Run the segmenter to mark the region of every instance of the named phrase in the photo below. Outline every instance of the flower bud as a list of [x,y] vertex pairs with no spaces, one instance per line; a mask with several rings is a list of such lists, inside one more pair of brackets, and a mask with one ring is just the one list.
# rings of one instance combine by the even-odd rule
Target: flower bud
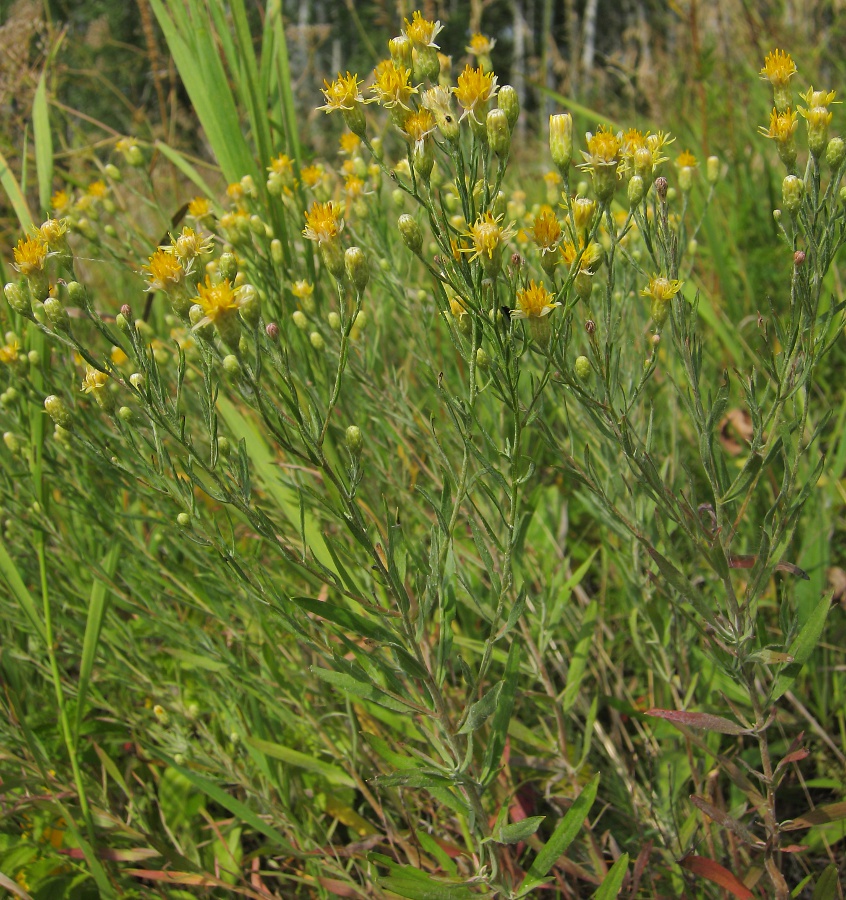
[[292,315],[292,319],[295,325],[299,330],[304,331],[308,329],[308,320],[304,313],[300,310],[295,310]]
[[711,186],[718,182],[720,175],[720,161],[718,157],[714,156],[708,156],[706,163],[706,180]]
[[489,111],[486,118],[486,126],[489,146],[498,157],[503,158],[507,156],[510,148],[511,138],[511,131],[507,115],[504,110],[497,108]]
[[519,97],[516,90],[513,86],[507,84],[500,87],[497,97],[498,107],[505,113],[510,130],[513,130],[519,117],[520,109]]
[[327,321],[330,327],[334,331],[340,331],[341,322],[340,317],[338,313],[332,310],[327,317]]
[[346,429],[345,436],[346,446],[353,457],[357,458],[360,454],[363,446],[363,437],[361,431],[358,426],[351,425]]
[[274,342],[278,340],[279,336],[279,327],[275,322],[271,322],[266,325],[265,330],[268,339]]
[[630,208],[635,208],[641,204],[645,194],[645,186],[644,179],[639,175],[634,175],[630,180],[627,189],[628,200]]
[[31,366],[36,366],[40,365],[41,359],[41,354],[36,350],[30,350],[27,354],[27,360]]
[[246,325],[251,328],[255,328],[259,323],[261,312],[261,301],[258,292],[254,286],[250,284],[245,284],[240,287],[240,302],[239,311],[242,318]]
[[412,165],[416,175],[425,182],[429,181],[434,165],[434,155],[431,140],[415,141],[412,151]]
[[123,314],[119,312],[115,318],[115,323],[120,330],[126,333],[128,333],[130,329],[130,325],[128,320]]
[[44,403],[45,409],[55,424],[67,430],[73,429],[73,419],[70,411],[62,399],[55,395],[51,395],[45,398]]
[[319,352],[325,349],[325,343],[323,338],[318,331],[312,331],[309,336],[310,343],[315,350]]
[[398,227],[401,237],[408,248],[418,256],[421,252],[423,240],[422,232],[418,223],[410,214],[402,214],[398,220]]
[[15,312],[28,318],[32,318],[32,311],[31,304],[29,300],[18,284],[9,282],[5,285],[4,292],[7,300],[10,306]]
[[220,257],[218,261],[218,271],[221,279],[226,280],[234,281],[238,270],[238,263],[236,255],[231,252],[225,252]]
[[43,306],[48,321],[56,330],[67,331],[70,329],[70,323],[68,315],[61,302],[55,297],[52,296],[45,299]]
[[[180,527],[185,528],[189,527],[191,523],[191,518],[188,513],[182,512],[177,515],[176,519],[177,523]],[[155,714],[161,719],[164,717],[158,712]]]
[[367,258],[364,252],[357,245],[349,248],[345,251],[344,257],[345,267],[348,278],[355,288],[358,293],[363,292],[368,282],[369,276],[369,267]]
[[3,441],[8,450],[13,456],[18,454],[20,452],[21,446],[20,442],[16,436],[11,432],[5,432],[3,435]]
[[218,450],[219,454],[225,458],[229,456],[231,449],[231,445],[228,439],[224,436],[219,436],[217,440]]
[[804,182],[798,177],[794,175],[788,175],[783,179],[782,188],[783,205],[793,217],[797,214],[804,198],[805,190]]
[[238,375],[240,373],[241,369],[240,363],[237,356],[233,354],[229,354],[224,357],[222,364],[225,372],[232,376]]
[[588,379],[592,373],[592,369],[590,361],[586,356],[581,355],[575,360],[574,367],[575,373],[580,380],[584,381]]
[[137,372],[131,374],[129,379],[130,383],[135,390],[140,391],[144,388],[145,384],[145,376],[141,373]]
[[403,67],[411,71],[413,62],[412,57],[412,42],[404,35],[400,35],[389,40],[388,45],[390,56],[396,67]]
[[798,250],[794,254],[794,266],[798,268],[804,265],[806,259],[806,255],[804,251]]
[[549,124],[549,143],[551,156],[554,163],[564,177],[568,174],[572,155],[573,133],[573,121],[570,113],[550,115]]
[[83,285],[76,281],[71,281],[66,286],[69,304],[78,307],[84,307],[86,304],[86,292]]
[[113,164],[106,164],[104,171],[105,176],[114,182],[122,182],[122,176],[120,170]]
[[476,352],[476,364],[480,370],[487,370],[490,366],[490,358],[483,348],[479,347]]
[[585,323],[584,327],[587,334],[591,335],[595,334],[596,330],[596,324],[594,320],[588,319]]
[[688,243],[687,247],[687,251],[688,255],[693,256],[696,254],[698,247],[698,241],[695,239],[691,239]]
[[833,172],[838,172],[846,157],[846,143],[841,137],[834,137],[828,143],[825,156],[827,163]]
[[126,406],[121,406],[118,410],[117,416],[127,425],[131,424],[134,418],[134,414],[131,408]]
[[662,202],[666,201],[668,194],[668,184],[667,179],[663,176],[659,176],[654,183],[656,193],[660,201]]

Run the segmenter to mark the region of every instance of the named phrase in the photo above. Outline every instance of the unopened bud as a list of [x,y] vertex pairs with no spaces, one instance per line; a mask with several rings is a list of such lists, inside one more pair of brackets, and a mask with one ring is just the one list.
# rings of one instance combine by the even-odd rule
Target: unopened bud
[[489,111],[486,118],[486,126],[489,146],[498,157],[503,158],[508,155],[511,141],[511,130],[507,116],[504,110],[497,108]]
[[106,164],[104,171],[105,176],[114,182],[122,182],[122,176],[120,170],[113,164]]
[[369,276],[369,269],[367,257],[363,251],[357,245],[349,248],[345,251],[344,257],[346,273],[350,281],[359,293],[363,292],[368,282]]
[[573,133],[573,121],[570,113],[550,115],[549,124],[549,142],[551,157],[554,163],[563,176],[568,174],[572,155]]
[[498,107],[505,113],[510,130],[513,130],[519,117],[520,109],[519,97],[515,88],[510,85],[503,85],[499,90],[497,97]]
[[402,214],[398,220],[398,228],[401,236],[404,242],[409,249],[416,254],[420,254],[422,247],[423,239],[422,232],[418,223],[410,214]]
[[404,35],[400,35],[391,39],[388,43],[389,53],[393,62],[397,68],[401,66],[411,71],[412,67],[412,42]]
[[782,191],[783,205],[793,217],[797,214],[802,204],[805,192],[805,186],[803,180],[794,175],[789,175],[784,178],[782,185]]
[[299,330],[304,331],[308,329],[308,320],[304,313],[300,310],[295,310],[292,315],[292,319],[295,325]]
[[476,363],[480,370],[487,370],[490,366],[490,358],[484,349],[480,347],[476,352]]
[[634,209],[641,203],[645,194],[645,186],[643,178],[639,175],[634,175],[630,180],[627,189],[627,194],[630,208]]
[[363,445],[363,437],[361,431],[358,426],[351,425],[346,429],[345,438],[346,446],[351,454],[356,458],[360,455]]
[[68,315],[61,302],[55,297],[52,296],[45,299],[43,306],[47,319],[52,326],[58,330],[67,331],[70,326]]
[[328,314],[327,319],[328,324],[333,331],[337,331],[340,329],[341,323],[340,317],[338,313],[333,311]]
[[804,264],[806,259],[806,255],[804,251],[798,250],[794,254],[794,266],[798,268]]
[[585,323],[585,330],[588,335],[593,335],[596,331],[596,324],[593,319],[588,319]]
[[32,316],[31,304],[18,284],[9,282],[5,285],[4,292],[7,300],[11,308],[19,314],[28,317]]
[[222,364],[225,372],[232,376],[238,375],[240,373],[241,369],[240,363],[237,356],[233,354],[229,354],[224,357]]
[[338,240],[335,239],[323,242],[320,246],[321,253],[324,263],[329,271],[337,281],[341,282],[344,278],[345,270],[344,253]]
[[4,443],[9,452],[13,455],[17,455],[20,451],[21,447],[20,442],[16,436],[11,432],[4,432],[3,439]]
[[218,450],[219,454],[225,458],[229,456],[231,450],[231,446],[229,440],[224,436],[220,436],[217,440]]
[[41,361],[41,356],[38,350],[30,350],[27,354],[27,360],[31,366],[38,366]]
[[129,379],[130,383],[137,391],[141,391],[145,384],[145,376],[141,373],[137,372],[132,374],[131,374]]
[[82,307],[86,306],[86,292],[84,286],[80,283],[76,281],[71,281],[66,286],[68,301],[71,306]]
[[225,252],[220,257],[218,261],[218,271],[221,279],[233,281],[238,273],[238,263],[236,255],[230,252]]
[[[188,513],[182,512],[177,515],[176,519],[177,523],[180,527],[185,528],[189,527],[191,523],[191,518]],[[159,718],[162,718],[161,714],[156,713]]]
[[826,161],[833,172],[837,172],[842,165],[846,156],[846,143],[841,137],[835,137],[830,140],[826,148]]
[[706,179],[709,184],[712,185],[716,184],[720,176],[720,161],[718,157],[714,156],[708,156],[706,163]]
[[71,430],[73,426],[73,419],[70,411],[62,399],[55,395],[51,395],[45,398],[44,403],[45,409],[55,424],[60,426],[67,430]]
[[271,322],[266,325],[265,330],[267,336],[270,340],[274,342],[278,340],[279,336],[279,327],[275,322]]
[[654,183],[656,193],[660,201],[664,202],[667,198],[668,192],[668,184],[667,179],[663,176],[659,176]]
[[131,408],[126,406],[121,406],[118,410],[117,416],[126,424],[131,424],[134,417],[134,414]]
[[319,332],[314,331],[310,333],[309,338],[311,344],[314,349],[319,352],[325,349],[325,343],[323,338]]
[[261,313],[261,301],[258,292],[254,286],[250,284],[244,284],[239,288],[240,298],[240,304],[239,308],[240,314],[247,327],[254,328],[258,326]]
[[583,381],[588,379],[592,373],[592,369],[590,361],[586,356],[581,355],[575,360],[574,367],[575,373],[579,379]]
[[270,247],[271,258],[275,265],[281,265],[283,261],[283,247],[281,242],[278,238],[274,238],[271,242]]

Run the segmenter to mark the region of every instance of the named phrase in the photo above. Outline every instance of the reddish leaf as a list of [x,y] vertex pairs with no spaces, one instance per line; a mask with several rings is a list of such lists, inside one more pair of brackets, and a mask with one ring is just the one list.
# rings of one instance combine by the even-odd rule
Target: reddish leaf
[[754,895],[738,878],[727,869],[713,860],[708,858],[694,855],[689,855],[680,861],[679,865],[697,875],[703,877],[728,891],[739,900],[754,900]]
[[810,811],[782,826],[782,831],[796,830],[831,823],[846,818],[846,801],[826,805]]
[[746,843],[760,848],[765,846],[763,842],[754,837],[744,825],[704,799],[696,795],[691,795],[690,801],[711,819],[734,833],[741,840]]
[[682,710],[669,710],[653,708],[644,713],[648,716],[663,718],[675,724],[731,735],[748,734],[749,730],[734,722],[723,717],[705,713],[690,712]]

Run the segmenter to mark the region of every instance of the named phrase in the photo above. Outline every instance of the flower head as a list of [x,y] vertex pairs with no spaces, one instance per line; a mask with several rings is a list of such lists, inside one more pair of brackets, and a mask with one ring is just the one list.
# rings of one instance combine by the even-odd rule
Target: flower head
[[302,168],[300,173],[303,184],[309,188],[314,188],[322,180],[325,173],[324,167],[320,163],[316,163]]
[[101,199],[106,196],[108,189],[107,185],[101,180],[97,180],[88,185],[87,192],[88,195],[96,199]]
[[240,299],[239,292],[232,287],[228,278],[216,284],[212,284],[210,276],[206,276],[205,283],[198,284],[197,289],[198,294],[196,301],[202,308],[205,316],[196,327],[210,323],[216,324],[238,310],[240,306]]
[[[800,98],[804,100],[806,104],[809,108],[818,107],[826,107],[833,103],[841,103],[835,100],[836,91],[815,91],[812,86],[803,94],[799,94]],[[802,113],[800,108],[800,114]]]
[[698,162],[695,156],[690,151],[685,150],[676,158],[675,163],[678,169],[687,168],[695,168],[698,166]]
[[405,18],[403,32],[416,48],[430,47],[439,49],[434,40],[443,27],[438,20],[434,22],[424,19],[420,11],[414,11],[411,23]]
[[43,240],[47,243],[49,247],[55,248],[59,243],[63,242],[67,229],[67,221],[63,219],[51,219],[45,221],[38,229]]
[[208,198],[201,196],[196,196],[189,203],[187,211],[188,216],[196,220],[200,220],[210,215],[211,211],[211,203]]
[[518,306],[511,311],[511,317],[517,319],[529,319],[545,317],[561,304],[553,300],[553,296],[545,287],[543,282],[536,284],[533,279],[527,287],[517,292],[516,298]]
[[780,112],[774,107],[771,113],[769,128],[759,127],[759,132],[764,136],[774,140],[780,144],[784,144],[792,138],[796,130],[798,122],[795,112],[788,109],[784,112]]
[[552,209],[544,206],[534,220],[532,234],[533,241],[544,254],[556,249],[562,234],[562,228]]
[[87,364],[81,387],[81,391],[87,394],[98,392],[104,388],[108,382],[108,375],[104,372],[98,370]]
[[560,251],[562,258],[568,268],[572,268],[574,264],[578,263],[578,269],[579,273],[591,275],[602,261],[603,253],[602,247],[594,241],[589,241],[586,246],[583,236],[580,235],[578,245],[568,240],[560,245]]
[[339,211],[336,205],[332,201],[325,203],[314,202],[309,211],[305,213],[306,226],[303,231],[304,238],[323,244],[335,241],[343,227],[343,220],[339,220]]
[[48,246],[42,235],[40,233],[20,239],[14,249],[15,268],[23,275],[29,275],[44,270],[48,254]]
[[471,252],[470,260],[486,257],[491,261],[506,241],[513,237],[515,232],[511,227],[505,228],[501,225],[502,215],[496,217],[489,211],[480,216],[465,234],[473,244],[469,247],[462,248],[462,252]]
[[585,169],[595,169],[599,167],[611,167],[616,168],[620,161],[622,147],[621,136],[613,133],[604,126],[600,126],[596,134],[586,133],[587,152],[581,151],[586,162],[579,167]]
[[65,190],[58,190],[52,195],[51,202],[51,207],[59,215],[67,211],[71,203],[71,197]]
[[172,237],[171,252],[188,268],[193,260],[198,257],[209,254],[213,246],[213,238],[209,235],[199,234],[192,228],[185,226],[177,237]]
[[471,37],[469,45],[465,49],[467,53],[474,55],[478,57],[483,56],[489,56],[496,44],[496,40],[488,37],[480,33],[474,33]]
[[358,151],[361,145],[361,138],[357,135],[351,132],[344,132],[339,139],[339,152],[344,155],[351,156],[355,155]]
[[492,73],[485,73],[482,67],[473,68],[468,64],[458,77],[456,87],[452,90],[464,111],[463,116],[471,115],[474,120],[480,123],[484,121],[487,105],[497,91],[497,77]]
[[392,109],[398,106],[404,109],[410,109],[409,102],[412,95],[418,92],[418,89],[410,84],[411,71],[403,66],[396,66],[392,59],[381,61],[374,71],[375,81],[371,89],[378,103],[388,109]]
[[302,300],[309,298],[313,295],[314,289],[313,284],[306,280],[298,280],[292,283],[291,291],[296,298]]
[[677,280],[671,280],[665,277],[656,274],[651,277],[647,286],[640,292],[642,296],[650,297],[653,301],[666,302],[678,293],[684,282]]
[[15,336],[11,341],[0,347],[0,363],[7,365],[11,365],[18,362],[20,350],[20,344]]
[[149,258],[148,263],[144,268],[147,278],[147,291],[161,290],[166,292],[182,282],[186,273],[179,259],[174,253],[172,248],[159,248]]
[[422,144],[424,140],[435,130],[436,126],[435,117],[429,109],[423,107],[418,111],[409,116],[405,121],[403,125],[403,129],[406,135],[411,139],[414,144]]
[[357,76],[348,72],[345,76],[339,74],[336,80],[331,83],[324,79],[325,86],[322,91],[327,101],[325,105],[318,108],[324,110],[328,113],[334,110],[353,110],[357,103],[365,102],[359,90],[362,83]]
[[798,70],[790,55],[779,49],[776,49],[768,54],[765,58],[764,66],[759,73],[762,79],[769,81],[773,87],[782,87],[787,85],[790,79]]

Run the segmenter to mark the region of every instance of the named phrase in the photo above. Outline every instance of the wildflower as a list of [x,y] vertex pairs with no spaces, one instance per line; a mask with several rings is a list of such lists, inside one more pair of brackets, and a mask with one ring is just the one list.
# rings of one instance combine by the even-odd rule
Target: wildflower
[[773,108],[768,129],[759,126],[759,132],[764,136],[775,141],[781,159],[788,169],[793,169],[796,161],[796,152],[794,137],[798,122],[795,111],[788,109],[780,113],[777,108]]
[[532,239],[541,252],[541,264],[545,271],[551,276],[558,261],[556,252],[562,233],[561,225],[551,208],[547,206],[542,208],[538,215],[534,219],[532,233]]
[[451,91],[442,85],[424,91],[422,98],[422,105],[434,115],[437,126],[445,138],[450,141],[457,140],[459,132],[459,121],[453,108]]
[[199,234],[189,227],[185,226],[179,236],[172,239],[172,251],[185,267],[186,273],[190,268],[191,264],[195,258],[207,255],[213,250],[213,238],[209,235]]
[[333,83],[324,80],[325,87],[322,91],[327,101],[325,106],[318,108],[323,109],[328,113],[339,109],[350,132],[362,137],[366,131],[366,124],[361,105],[366,102],[362,96],[359,89],[361,82],[357,75],[350,74],[348,70],[346,76],[339,75]]
[[198,196],[189,201],[187,212],[188,216],[198,221],[207,218],[211,213],[211,203],[207,197]]
[[268,190],[272,196],[281,196],[282,192],[290,193],[295,185],[293,160],[286,154],[281,154],[272,160],[267,170],[268,174],[267,184]]
[[350,156],[357,154],[361,145],[361,141],[360,137],[352,132],[344,132],[339,139],[340,153]]
[[172,248],[159,248],[149,257],[148,264],[144,267],[144,271],[147,275],[147,291],[159,290],[169,292],[182,283],[186,273],[178,257],[172,252]]
[[679,175],[679,186],[683,193],[687,193],[690,189],[692,184],[692,177],[695,171],[698,166],[698,162],[693,154],[686,150],[676,158],[675,162]]
[[807,103],[807,108],[800,107],[798,111],[806,120],[808,132],[809,148],[815,157],[819,157],[825,149],[828,141],[828,130],[834,114],[827,109],[834,100],[836,92],[816,91],[811,86],[806,93],[799,96]]
[[775,106],[778,112],[784,112],[790,107],[789,81],[792,76],[797,73],[797,68],[790,55],[781,50],[777,49],[768,54],[765,58],[764,66],[759,73],[762,79],[769,81],[773,89]]
[[292,283],[291,290],[292,294],[300,301],[303,308],[309,314],[314,313],[315,305],[313,297],[314,289],[313,284],[306,280],[298,280]]
[[573,122],[571,113],[549,115],[549,144],[551,157],[553,162],[564,177],[568,177],[572,154]]
[[343,228],[343,220],[339,220],[339,211],[335,203],[331,202],[324,203],[314,202],[310,210],[305,213],[306,226],[303,231],[303,236],[321,245],[335,240]]
[[550,171],[544,174],[543,179],[546,185],[547,201],[552,206],[560,197],[560,187],[562,179],[558,172],[554,171]]
[[436,126],[435,118],[431,111],[424,107],[407,118],[404,124],[403,129],[412,142],[412,164],[417,175],[425,180],[429,179],[434,163],[431,135]]
[[108,384],[108,375],[88,365],[81,386],[81,391],[87,394],[94,393],[103,389]]
[[651,277],[647,286],[641,290],[640,295],[651,298],[651,315],[657,330],[661,329],[667,318],[671,300],[681,289],[683,282],[676,280],[672,280],[656,274]]
[[48,244],[41,235],[37,234],[19,240],[13,251],[16,269],[24,276],[35,275],[44,271],[48,254]]
[[439,75],[441,66],[439,54],[439,48],[435,40],[442,27],[439,21],[431,21],[424,19],[420,11],[415,11],[410,23],[406,18],[403,32],[411,43],[413,52],[413,69],[415,78],[425,78],[435,82]]
[[621,137],[613,133],[604,126],[600,126],[596,134],[586,133],[587,152],[582,151],[585,162],[579,167],[586,171],[591,171],[595,190],[598,198],[602,203],[608,203],[616,188],[617,172],[621,159]]
[[467,53],[475,56],[480,67],[486,72],[490,72],[493,68],[492,64],[491,53],[497,41],[480,33],[476,33],[471,36],[470,43],[465,49]]
[[472,124],[483,127],[489,102],[497,92],[497,77],[492,73],[485,73],[482,67],[474,68],[468,64],[457,79],[457,84],[453,91],[459,103],[464,110],[462,117],[470,116]]
[[488,212],[479,216],[476,221],[464,235],[473,243],[471,247],[461,248],[462,252],[471,252],[470,261],[480,259],[484,270],[488,277],[495,277],[501,268],[502,250],[503,244],[516,234],[511,227],[504,228],[501,224],[503,216],[494,217],[492,213]]
[[58,190],[52,195],[51,202],[51,207],[57,214],[61,215],[66,212],[67,212],[71,204],[71,197],[65,190]]
[[240,332],[237,314],[241,306],[241,291],[234,288],[228,278],[214,284],[210,277],[206,276],[205,283],[197,284],[197,295],[192,302],[201,307],[203,315],[193,326],[194,331],[198,331],[209,325],[214,325],[223,341],[228,347],[237,348]]
[[94,199],[101,199],[105,197],[108,191],[107,185],[101,179],[90,183],[87,189],[87,194]]
[[531,336],[536,341],[544,348],[548,345],[551,332],[551,326],[547,317],[560,303],[553,300],[552,294],[547,290],[542,282],[538,285],[532,280],[527,288],[518,291],[516,297],[517,307],[511,311],[511,319],[527,319]]
[[7,365],[12,365],[18,362],[20,354],[20,345],[16,337],[13,337],[8,343],[0,347],[0,363]]
[[573,219],[577,234],[584,235],[589,232],[593,223],[597,207],[596,201],[592,199],[578,196],[572,201],[572,211]]
[[578,246],[570,241],[566,241],[560,245],[560,254],[565,264],[571,269],[578,261],[579,273],[592,275],[597,267],[602,261],[603,253],[601,246],[592,240],[585,245],[584,238],[580,236]]
[[419,92],[410,82],[411,72],[405,66],[396,66],[392,59],[381,61],[374,71],[375,81],[371,89],[378,103],[390,111],[394,122],[401,126],[411,109],[409,103],[412,95]]
[[300,173],[303,184],[307,187],[313,189],[318,185],[325,175],[325,169],[321,164],[317,163],[303,168]]
[[39,228],[39,232],[43,240],[48,244],[48,248],[55,249],[66,245],[67,221],[52,218],[45,221]]
[[110,353],[110,358],[113,364],[117,366],[123,366],[128,360],[128,356],[122,348],[118,346],[114,346]]

